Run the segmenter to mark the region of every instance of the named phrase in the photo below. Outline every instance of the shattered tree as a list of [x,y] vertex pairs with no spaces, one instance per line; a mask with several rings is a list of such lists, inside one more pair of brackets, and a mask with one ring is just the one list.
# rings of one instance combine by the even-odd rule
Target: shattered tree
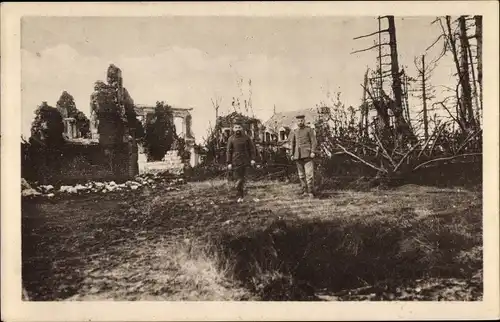
[[477,44],[477,48],[476,52],[477,58],[477,68],[478,72],[477,74],[477,78],[479,85],[480,93],[479,91],[479,96],[480,104],[479,108],[482,112],[483,104],[483,93],[482,78],[483,74],[482,61],[482,16],[474,16],[476,30],[475,31],[475,36]]
[[364,82],[362,100],[360,108],[360,116],[358,128],[359,134],[361,136],[368,137],[368,119],[369,105],[367,97],[368,85],[369,82],[368,77],[369,69],[367,69],[364,75]]
[[[403,74],[399,67],[397,45],[396,29],[394,20],[394,16],[386,16],[382,17],[378,17],[379,23],[379,30],[370,34],[357,37],[353,39],[359,39],[378,35],[379,39],[378,43],[372,47],[352,52],[357,53],[374,49],[378,50],[379,69],[376,78],[378,84],[378,90],[370,92],[365,85],[363,86],[370,96],[373,106],[376,110],[378,115],[376,123],[376,130],[384,139],[388,143],[393,143],[397,146],[401,146],[408,142],[416,142],[416,137],[411,128],[409,119],[406,119],[403,103],[403,94],[401,78]],[[392,79],[392,87],[393,98],[389,97],[382,88],[383,78],[388,77],[389,75]],[[388,23],[387,29],[381,29],[380,19],[387,19]],[[382,46],[389,46],[391,52],[387,55],[382,55]],[[389,37],[389,42],[382,43],[381,35],[386,33]],[[391,129],[391,118],[388,111],[391,110],[394,118],[394,129]],[[390,57],[390,63],[386,64],[382,63],[382,57]],[[385,65],[390,65],[390,71],[385,71],[381,68]],[[392,135],[395,139],[389,139]]]
[[[456,101],[456,115],[455,120],[459,126],[462,133],[467,133],[479,129],[480,125],[480,116],[482,109],[482,19],[477,16],[473,18],[469,18],[466,16],[460,16],[457,20],[458,26],[455,26],[451,16],[446,16],[442,18],[435,20],[440,23],[442,30],[442,35],[445,39],[445,48],[444,53],[451,52],[455,66],[458,80],[455,91]],[[476,37],[477,45],[476,55],[478,75],[477,80],[479,84],[479,90],[477,90],[476,79],[474,70],[475,66],[472,54],[471,45],[469,40]],[[469,35],[469,27],[466,22],[471,20],[475,22],[476,29],[474,36]],[[474,114],[473,102],[473,98],[476,102],[476,111]]]
[[428,125],[427,99],[428,101],[426,90],[426,85],[425,64],[425,55],[422,55],[422,71],[421,75],[422,87],[422,94],[423,114],[424,135],[425,140],[427,140],[429,136]]
[[461,16],[458,20],[459,20],[460,40],[460,73],[459,75],[461,83],[462,91],[462,108],[461,110],[462,116],[466,121],[469,126],[475,127],[475,121],[472,103],[472,93],[470,76],[469,65],[469,56],[470,46],[467,31],[465,16]]
[[404,116],[402,97],[403,97],[401,81],[401,76],[402,74],[399,68],[396,34],[396,29],[394,20],[394,16],[388,16],[388,31],[390,39],[391,61],[392,88],[394,97],[394,100],[389,106],[393,113],[395,120],[395,133],[396,131],[398,145],[402,145],[406,141],[415,142],[416,138],[409,125],[410,119],[406,120]]

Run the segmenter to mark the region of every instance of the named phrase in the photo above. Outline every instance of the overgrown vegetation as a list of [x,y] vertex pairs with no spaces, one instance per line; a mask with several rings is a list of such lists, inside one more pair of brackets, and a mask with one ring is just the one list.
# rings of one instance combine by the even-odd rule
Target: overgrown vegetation
[[63,119],[59,111],[55,108],[48,105],[47,102],[43,102],[35,111],[35,117],[32,123],[31,130],[31,142],[35,142],[39,144],[44,144],[49,149],[59,147],[64,143],[64,139],[63,135],[64,129]]
[[176,131],[171,110],[171,106],[162,102],[156,102],[155,111],[152,119],[147,122],[144,141],[144,147],[149,161],[157,161],[162,160],[166,152],[170,150],[176,138]]
[[[77,177],[88,175],[90,180],[95,176],[109,176],[110,170],[116,180],[128,180],[138,174],[138,151],[137,142],[144,137],[144,130],[135,112],[133,100],[126,89],[122,86],[123,80],[120,69],[113,64],[108,67],[107,82],[97,81],[91,96],[91,120],[89,121],[83,113],[77,109],[73,97],[65,90],[57,102],[57,108],[51,107],[45,101],[36,111],[36,115],[32,125],[31,136],[28,142],[22,138],[22,171],[24,179],[57,184],[63,179],[67,181],[73,167],[84,166],[83,173],[77,173]],[[99,134],[99,146],[95,147],[89,146],[96,143],[88,140],[77,142],[65,140],[64,134],[65,128],[63,118],[71,117],[76,120],[76,127],[82,138],[90,138],[90,121]],[[61,178],[62,173],[65,173],[66,178]]]
[[144,134],[144,130],[141,123],[137,118],[134,107],[134,101],[123,84],[122,71],[116,66],[112,64],[108,67],[107,74],[107,82],[97,81],[94,87],[94,92],[90,95],[92,122],[97,125],[100,144],[107,146],[127,142],[129,135],[134,140],[141,140]]

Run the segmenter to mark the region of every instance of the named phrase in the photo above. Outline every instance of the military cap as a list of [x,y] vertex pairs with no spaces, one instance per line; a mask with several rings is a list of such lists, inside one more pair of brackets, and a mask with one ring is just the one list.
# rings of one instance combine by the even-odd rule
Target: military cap
[[241,118],[236,118],[233,120],[233,124],[236,125],[243,125],[244,122],[243,121]]
[[304,119],[305,117],[305,115],[301,114],[300,114],[296,116],[296,119]]

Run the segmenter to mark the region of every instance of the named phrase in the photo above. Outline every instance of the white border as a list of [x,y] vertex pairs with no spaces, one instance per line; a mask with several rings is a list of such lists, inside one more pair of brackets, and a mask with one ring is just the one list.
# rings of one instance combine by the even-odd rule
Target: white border
[[[182,320],[352,320],[423,319],[478,319],[499,318],[499,251],[498,156],[499,84],[498,71],[499,7],[496,1],[443,1],[357,2],[314,2],[164,3],[1,3],[1,71],[2,141],[1,145],[2,185],[2,290],[2,321],[83,321],[98,320],[102,321],[121,320],[133,321]],[[20,75],[20,18],[27,15],[64,16],[152,16],[175,15],[198,16],[217,15],[274,16],[374,16],[386,14],[401,16],[427,16],[473,14],[483,15],[484,45],[484,200],[484,300],[480,302],[415,302],[338,302],[334,303],[270,302],[69,302],[53,302],[37,303],[21,301],[20,202],[20,112],[21,108]]]

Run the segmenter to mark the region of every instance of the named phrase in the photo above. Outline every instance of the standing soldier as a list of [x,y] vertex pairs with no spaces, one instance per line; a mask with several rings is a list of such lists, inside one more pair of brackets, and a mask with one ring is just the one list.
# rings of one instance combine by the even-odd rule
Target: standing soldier
[[314,197],[315,192],[314,181],[314,161],[317,144],[316,136],[313,129],[305,125],[305,116],[303,115],[296,116],[298,128],[292,131],[289,138],[291,152],[291,159],[296,162],[301,188],[300,194],[304,195],[307,193],[309,197]]
[[227,150],[226,154],[227,158],[228,170],[232,170],[232,174],[236,179],[236,186],[238,202],[242,202],[244,195],[244,188],[246,172],[249,165],[254,166],[255,164],[255,157],[256,153],[254,144],[251,138],[243,132],[242,122],[239,120],[235,120],[233,127],[233,134],[228,138]]

